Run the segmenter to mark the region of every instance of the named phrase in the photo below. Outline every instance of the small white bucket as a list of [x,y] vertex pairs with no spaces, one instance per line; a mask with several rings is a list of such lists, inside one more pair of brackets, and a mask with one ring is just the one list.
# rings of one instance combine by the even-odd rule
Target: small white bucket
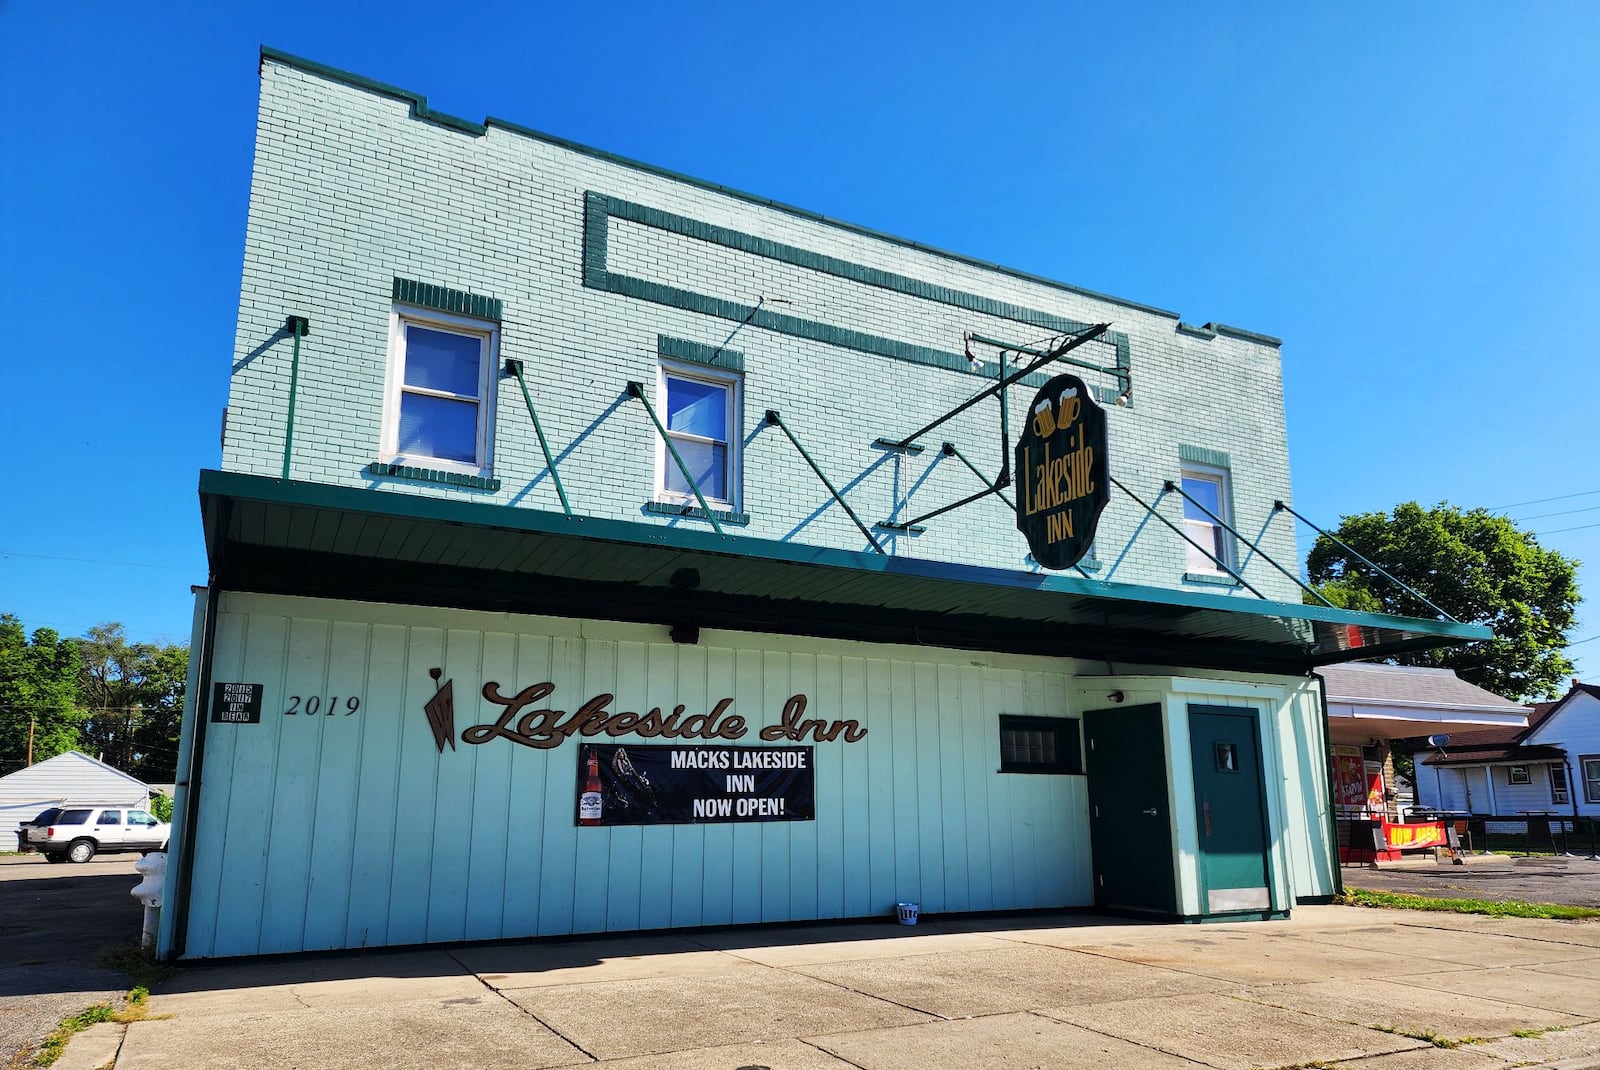
[[913,926],[917,924],[919,909],[919,904],[912,902],[898,902],[896,906],[897,921],[900,925]]

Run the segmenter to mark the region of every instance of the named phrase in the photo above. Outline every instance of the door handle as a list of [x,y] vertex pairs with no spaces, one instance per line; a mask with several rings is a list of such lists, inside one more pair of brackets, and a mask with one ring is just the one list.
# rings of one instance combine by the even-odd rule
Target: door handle
[[1153,807],[1144,810],[1141,812],[1149,816],[1158,816],[1158,809]]

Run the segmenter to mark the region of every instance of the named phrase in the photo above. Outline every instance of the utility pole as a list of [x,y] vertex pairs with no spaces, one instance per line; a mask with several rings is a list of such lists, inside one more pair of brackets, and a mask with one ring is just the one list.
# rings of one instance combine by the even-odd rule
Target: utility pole
[[30,723],[27,748],[27,760],[26,767],[30,767],[33,763],[33,746],[37,714],[30,711]]

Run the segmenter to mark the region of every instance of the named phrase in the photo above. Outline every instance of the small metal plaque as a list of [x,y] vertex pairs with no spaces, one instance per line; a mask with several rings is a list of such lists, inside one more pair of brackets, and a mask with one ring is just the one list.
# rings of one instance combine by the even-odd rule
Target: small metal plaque
[[220,683],[214,683],[214,689],[210,720],[214,723],[259,724],[261,719],[264,685],[251,683]]

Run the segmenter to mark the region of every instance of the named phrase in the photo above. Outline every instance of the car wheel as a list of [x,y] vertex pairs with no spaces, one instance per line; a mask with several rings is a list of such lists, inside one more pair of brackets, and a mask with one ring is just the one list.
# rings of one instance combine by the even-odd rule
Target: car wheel
[[66,859],[65,853],[51,852],[44,855],[46,862],[54,864],[64,863]]
[[96,850],[95,844],[89,839],[80,839],[73,842],[69,848],[66,856],[72,863],[86,863],[94,857]]

